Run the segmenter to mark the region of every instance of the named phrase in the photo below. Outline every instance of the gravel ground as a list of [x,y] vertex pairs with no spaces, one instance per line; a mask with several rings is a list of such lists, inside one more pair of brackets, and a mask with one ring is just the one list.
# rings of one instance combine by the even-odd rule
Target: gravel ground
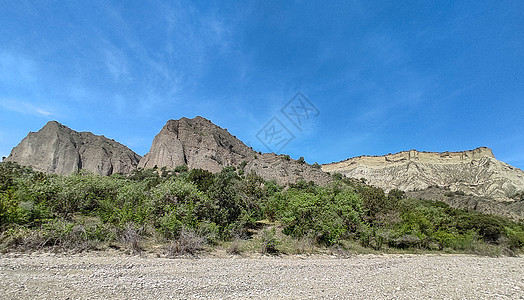
[[108,253],[96,253],[69,255],[43,254],[8,254],[0,256],[0,299],[198,299],[202,298],[223,299],[302,299],[307,298],[322,299],[524,299],[524,258],[493,258],[457,255],[362,255],[345,258],[325,256],[257,257],[243,258],[238,256],[227,258],[173,259],[117,255]]

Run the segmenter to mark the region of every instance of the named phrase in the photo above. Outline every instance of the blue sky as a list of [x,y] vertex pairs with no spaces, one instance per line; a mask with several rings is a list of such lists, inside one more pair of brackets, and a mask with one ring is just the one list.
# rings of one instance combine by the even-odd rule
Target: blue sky
[[[360,155],[379,155],[412,149],[427,151],[459,151],[484,146],[492,148],[497,158],[524,169],[524,1],[402,1],[401,5],[386,1],[240,1],[236,2],[134,1],[0,1],[0,155],[5,156],[30,131],[38,131],[48,120],[56,120],[78,131],[91,131],[119,141],[143,156],[148,151],[153,139],[167,120],[200,115],[227,129],[256,150],[269,152],[257,135],[274,117],[295,137],[281,151],[295,157],[304,156],[308,162],[328,163]],[[300,91],[320,113],[304,118],[300,127],[295,126],[280,110]]]

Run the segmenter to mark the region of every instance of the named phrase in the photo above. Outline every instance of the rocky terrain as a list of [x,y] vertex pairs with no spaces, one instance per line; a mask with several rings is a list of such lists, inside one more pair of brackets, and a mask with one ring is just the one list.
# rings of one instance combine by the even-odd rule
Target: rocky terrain
[[463,194],[459,192],[452,192],[448,189],[436,187],[430,187],[423,190],[405,192],[408,198],[429,200],[434,201],[442,201],[455,208],[469,210],[474,210],[482,213],[500,215],[516,220],[524,220],[524,201],[500,201],[487,197],[482,197]]
[[[434,200],[442,200],[461,208],[474,208],[488,213],[492,200],[513,203],[512,196],[524,192],[524,172],[496,159],[490,149],[483,147],[468,151],[458,152],[421,152],[414,150],[380,156],[362,156],[335,163],[323,165],[321,169],[289,158],[289,156],[256,152],[226,130],[201,117],[190,119],[169,120],[154,139],[150,151],[142,158],[126,147],[112,140],[86,132],[76,132],[54,121],[48,123],[38,132],[28,134],[5,161],[14,161],[41,171],[66,175],[84,169],[102,175],[110,175],[114,173],[128,173],[136,168],[163,168],[172,169],[182,165],[217,172],[228,166],[235,166],[241,168],[246,172],[255,172],[266,180],[275,180],[280,184],[293,183],[301,179],[323,185],[331,181],[330,173],[340,173],[348,177],[364,180],[369,184],[388,190],[395,189],[406,191],[422,191],[435,186],[445,191],[461,192],[470,198],[452,198],[441,196],[446,192],[436,194],[432,192],[413,194],[414,197],[428,197]],[[515,207],[504,205],[511,211],[502,215],[514,214]],[[520,206],[516,205],[516,214],[520,215]]]
[[437,153],[433,152],[421,152],[414,150],[380,156],[360,156],[336,163],[327,164],[322,166],[323,171],[331,173],[340,173],[348,177],[359,179],[363,178],[369,184],[388,190],[395,189],[406,191],[420,191],[435,186],[455,191],[459,191],[472,196],[492,198],[498,201],[507,201],[512,202],[511,196],[524,191],[524,172],[496,159],[490,148],[482,147],[470,151]]
[[239,140],[224,129],[217,126],[208,120],[201,117],[196,117],[193,119],[182,118],[179,120],[169,120],[154,139],[151,148],[150,152],[145,155],[139,163],[139,167],[145,168],[162,167],[174,168],[180,165],[186,165],[190,168],[199,168],[208,170],[212,172],[219,172],[224,166],[238,165],[244,160],[252,159],[255,152],[245,145]]
[[256,155],[256,159],[249,160],[249,161],[243,171],[249,172],[253,171],[266,180],[270,180],[274,179],[279,184],[283,185],[289,183],[294,183],[300,180],[312,181],[320,185],[324,185],[332,181],[332,179],[330,175],[324,172],[319,168],[316,168],[306,163],[301,163],[298,161],[291,159],[284,155],[278,155],[271,153],[267,153],[260,155]]
[[193,119],[182,118],[178,120],[169,120],[159,133],[154,139],[150,151],[140,160],[139,167],[145,168],[164,167],[172,169],[180,165],[187,165],[190,169],[197,168],[217,172],[228,166],[240,166],[247,172],[253,171],[266,180],[275,180],[280,184],[293,183],[300,179],[308,181],[313,181],[318,184],[324,184],[330,181],[330,176],[306,163],[300,163],[281,155],[257,153],[226,130],[201,117],[197,116]]
[[102,175],[110,175],[116,173],[128,173],[137,167],[141,157],[125,146],[113,140],[87,132],[77,132],[55,121],[50,121],[41,129],[37,132],[30,132],[12,151],[6,160],[29,166],[38,171],[67,175],[79,170],[85,170]]
[[493,258],[458,255],[362,255],[342,259],[328,256],[279,258],[266,256],[250,258],[234,257],[230,258],[172,259],[108,255],[92,253],[72,255],[34,254],[28,255],[9,254],[0,257],[0,292],[3,299],[524,299],[524,260],[520,258]]

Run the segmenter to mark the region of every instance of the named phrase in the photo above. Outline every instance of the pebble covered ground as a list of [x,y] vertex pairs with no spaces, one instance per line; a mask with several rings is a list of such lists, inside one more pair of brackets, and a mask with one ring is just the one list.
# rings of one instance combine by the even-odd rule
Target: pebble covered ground
[[346,258],[327,256],[293,256],[279,257],[257,256],[246,257],[236,256],[223,258],[209,257],[197,259],[178,259],[117,255],[102,252],[72,255],[43,253],[35,254],[4,254],[0,256],[0,298],[5,299],[524,299],[524,258],[514,257],[491,258],[463,255],[359,255]]

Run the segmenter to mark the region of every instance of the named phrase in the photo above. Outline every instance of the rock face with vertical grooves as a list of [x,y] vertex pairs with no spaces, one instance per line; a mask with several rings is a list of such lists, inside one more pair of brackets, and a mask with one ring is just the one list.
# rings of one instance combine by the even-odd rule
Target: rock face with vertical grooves
[[340,162],[323,165],[322,169],[326,172],[333,173],[340,173],[348,177],[359,179],[364,178],[367,183],[387,190],[396,189],[407,191],[423,190],[432,186],[436,186],[454,191],[459,191],[471,196],[486,197],[501,201],[512,201],[511,196],[524,190],[524,172],[496,159],[490,148],[481,147],[473,150],[458,152],[421,152],[414,150],[380,156],[362,156],[353,158]]
[[87,170],[96,174],[109,175],[116,173],[126,174],[135,169],[141,157],[125,146],[113,140],[87,132],[77,132],[55,121],[50,121],[41,129],[37,132],[31,132],[14,148],[6,160],[33,167],[36,170],[64,175],[68,175],[79,170]]
[[299,180],[313,181],[318,184],[324,184],[330,181],[330,176],[322,171],[304,163],[300,163],[291,159],[286,159],[281,155],[269,154],[260,154],[254,151],[226,130],[201,117],[197,116],[193,119],[182,118],[178,120],[169,120],[153,141],[150,152],[141,159],[138,167],[145,168],[166,168],[171,169],[184,164],[192,169],[197,168],[208,170],[212,172],[218,172],[227,166],[241,166],[244,161],[244,171],[249,172],[253,171],[266,180],[276,180],[279,184],[294,183]]
[[169,120],[159,133],[154,139],[149,153],[144,156],[139,163],[139,167],[146,168],[162,167],[173,168],[180,165],[186,165],[190,168],[200,168],[215,172],[221,171],[223,167],[228,166],[237,165],[253,156],[255,152],[248,147],[235,137],[225,130],[215,125],[210,121],[201,117],[196,117],[193,119],[182,118],[179,120]]

